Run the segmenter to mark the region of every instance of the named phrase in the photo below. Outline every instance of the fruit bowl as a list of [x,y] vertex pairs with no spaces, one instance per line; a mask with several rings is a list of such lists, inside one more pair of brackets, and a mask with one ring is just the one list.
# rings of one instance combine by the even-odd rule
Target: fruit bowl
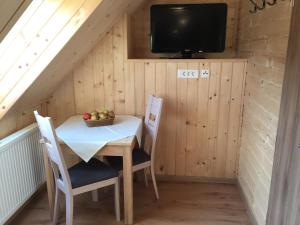
[[114,118],[107,118],[109,119],[95,120],[84,120],[84,121],[88,127],[92,127],[103,126],[112,125],[114,120]]
[[113,111],[110,111],[106,109],[98,111],[94,111],[90,113],[84,113],[83,115],[83,119],[86,124],[88,127],[92,127],[103,126],[112,125],[115,117],[115,115]]

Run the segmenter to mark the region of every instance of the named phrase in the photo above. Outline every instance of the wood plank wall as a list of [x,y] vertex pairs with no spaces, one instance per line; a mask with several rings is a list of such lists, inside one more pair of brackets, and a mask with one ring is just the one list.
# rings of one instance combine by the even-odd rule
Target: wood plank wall
[[47,103],[45,102],[46,103],[36,104],[38,105],[27,106],[26,108],[22,107],[18,104],[16,106],[12,107],[10,111],[0,120],[0,140],[10,134],[25,127],[26,126],[31,124],[36,121],[33,114],[33,110],[37,110],[44,115],[47,115]]
[[[48,110],[49,115],[55,118],[56,124],[63,122],[68,116],[94,110],[105,106],[120,114],[144,115],[147,96],[151,94],[162,96],[164,100],[164,105],[156,155],[156,173],[170,175],[200,176],[209,177],[232,178],[236,176],[240,138],[241,116],[244,78],[246,61],[237,59],[225,60],[127,60],[127,49],[126,18],[124,18],[103,38],[86,58],[60,86],[49,101]],[[177,79],[177,69],[188,69],[209,69],[211,73],[209,79]]]
[[222,53],[213,53],[205,54],[205,58],[231,58],[236,56],[236,48],[237,30],[239,11],[239,0],[147,0],[131,17],[131,25],[132,29],[131,38],[132,51],[130,53],[130,58],[151,58],[168,57],[168,54],[152,54],[150,48],[150,41],[149,37],[150,29],[150,9],[151,5],[156,4],[186,4],[209,3],[226,3],[228,6],[227,22],[226,45],[226,50]]
[[[0,118],[0,138],[4,137],[36,120],[32,117],[30,121],[33,109],[39,109],[46,101],[63,79],[88,53],[92,48],[111,28],[125,13],[129,13],[135,10],[143,0],[103,0],[100,4],[72,38],[55,57],[54,59],[49,61],[45,60],[42,64],[38,62],[38,66],[43,65],[47,67],[44,70],[14,105],[4,118]],[[34,44],[30,44],[30,48],[22,59],[22,64],[17,64],[18,71],[18,65],[22,65],[22,69],[27,71],[31,64],[30,62],[36,57],[33,53],[32,46],[36,47],[41,54],[41,46],[37,47],[36,45],[41,42],[46,43],[50,42],[48,38],[42,38],[41,34],[35,36],[40,40],[34,40],[35,35],[30,28],[40,28],[47,33],[49,23],[49,18],[57,18],[57,13],[62,12],[67,16],[70,11],[68,5],[76,5],[82,1],[71,1],[67,0],[57,1],[51,1],[38,0],[31,2],[35,4],[29,6],[27,12],[22,14],[23,22],[18,25],[10,35],[12,39],[8,38],[1,42],[0,52],[5,52],[6,48],[15,35],[22,33],[21,38],[15,43],[19,49],[20,41],[22,44],[24,39],[27,44],[27,48],[31,37]],[[20,56],[10,47],[9,55],[0,60],[0,80],[3,74],[1,73],[7,69],[16,67],[6,67],[10,65],[15,65],[18,61],[16,57]],[[79,25],[92,9],[87,9],[86,5],[96,3],[96,1],[85,1],[76,15],[76,23],[73,24],[71,30]],[[11,2],[10,0],[1,1],[0,6],[4,6]],[[60,36],[65,33],[61,32],[59,37],[64,37],[60,39],[57,37],[60,41],[66,41],[66,36]],[[15,79],[10,79],[17,76],[11,76],[6,80],[9,82]],[[47,60],[49,55],[44,52]],[[53,48],[48,48],[51,52],[53,53]],[[41,26],[47,22],[48,26]],[[26,83],[31,79],[24,79]],[[31,17],[37,16],[40,20]],[[31,0],[24,0],[21,2],[27,2]],[[6,40],[7,45],[2,45]],[[16,122],[18,121],[24,121],[24,123]],[[53,36],[53,32],[50,32],[51,36]],[[68,22],[72,23],[73,19]],[[3,91],[0,87],[0,91]]]
[[254,14],[249,14],[250,5],[249,1],[241,1],[241,5],[238,42],[238,56],[248,58],[247,74],[245,92],[245,105],[243,121],[242,138],[239,168],[239,181],[259,225],[265,225],[269,194],[275,144],[282,85],[289,30],[291,10],[290,1],[277,1],[276,5]]

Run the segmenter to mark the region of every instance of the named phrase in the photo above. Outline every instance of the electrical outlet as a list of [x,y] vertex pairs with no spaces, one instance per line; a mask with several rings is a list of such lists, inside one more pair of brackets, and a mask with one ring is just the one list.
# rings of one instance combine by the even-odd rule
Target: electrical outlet
[[193,78],[197,79],[199,76],[199,71],[197,70],[187,70],[179,69],[177,72],[177,77],[180,78]]
[[200,74],[201,78],[208,78],[209,76],[209,70],[207,69],[202,69],[201,71],[200,69]]

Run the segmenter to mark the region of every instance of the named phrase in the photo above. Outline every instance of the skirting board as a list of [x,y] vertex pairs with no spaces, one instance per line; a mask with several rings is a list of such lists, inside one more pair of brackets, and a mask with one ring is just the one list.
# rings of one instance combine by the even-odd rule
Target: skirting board
[[245,204],[248,216],[252,225],[258,225],[257,221],[253,213],[249,203],[243,190],[238,180],[237,181],[237,186],[239,190],[239,191],[241,194],[242,199]]
[[237,183],[237,179],[233,178],[214,178],[206,177],[188,176],[181,176],[163,175],[156,175],[156,179],[159,181],[168,182],[186,182],[211,183],[226,183],[235,184]]

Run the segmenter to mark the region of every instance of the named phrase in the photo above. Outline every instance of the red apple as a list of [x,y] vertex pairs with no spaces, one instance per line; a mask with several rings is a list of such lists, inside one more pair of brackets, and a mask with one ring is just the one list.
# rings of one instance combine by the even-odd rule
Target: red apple
[[91,118],[91,114],[89,113],[84,113],[83,116],[84,121],[85,120],[89,120]]

